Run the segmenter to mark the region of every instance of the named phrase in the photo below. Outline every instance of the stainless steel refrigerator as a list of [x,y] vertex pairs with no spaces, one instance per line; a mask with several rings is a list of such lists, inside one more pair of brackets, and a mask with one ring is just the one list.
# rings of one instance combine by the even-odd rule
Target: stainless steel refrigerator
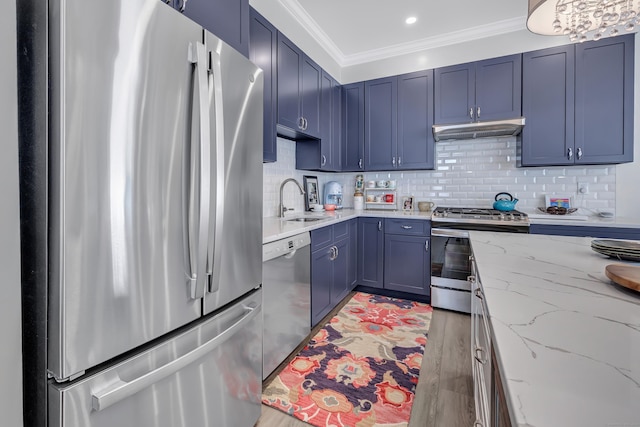
[[[262,335],[261,285],[262,251],[262,71],[222,41],[159,0],[29,0],[20,8],[21,38],[28,55],[40,60],[45,52],[48,60],[34,68],[31,82],[21,109],[37,127],[48,121],[46,129],[24,138],[23,180],[28,184],[34,226],[46,231],[46,237],[34,237],[23,254],[41,259],[43,273],[31,281],[36,317],[45,317],[46,373],[34,361],[26,360],[26,375],[30,391],[42,392],[37,381],[46,381],[46,422],[48,426],[82,427],[125,426],[155,427],[252,426],[260,415]],[[41,344],[42,337],[31,340],[32,349]],[[20,124],[25,136],[28,123]]]

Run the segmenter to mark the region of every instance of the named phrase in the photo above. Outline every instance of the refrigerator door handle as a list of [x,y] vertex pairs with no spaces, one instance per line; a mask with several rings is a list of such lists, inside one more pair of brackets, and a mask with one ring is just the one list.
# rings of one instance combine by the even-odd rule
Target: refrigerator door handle
[[256,316],[261,311],[256,307],[244,306],[244,315],[230,327],[209,341],[199,347],[161,367],[145,374],[133,380],[127,382],[121,380],[115,383],[111,384],[105,389],[92,394],[92,410],[99,411],[106,409],[114,404],[127,398],[144,389],[181,370],[205,356],[223,343],[235,334]]
[[209,277],[209,293],[218,292],[220,285],[223,225],[224,221],[224,192],[226,179],[225,164],[225,142],[223,106],[223,91],[221,77],[221,59],[218,52],[211,50],[210,55],[213,83],[210,87],[214,110],[215,118],[214,145],[213,153],[215,170],[213,176],[215,178],[214,195],[215,210],[213,214],[213,223],[209,226],[214,228],[209,230],[208,240],[207,272]]
[[[207,245],[207,237],[209,222],[210,178],[210,134],[209,109],[207,87],[207,71],[206,50],[204,44],[198,43],[189,45],[189,61],[195,66],[196,86],[198,99],[199,127],[199,142],[195,148],[192,143],[191,156],[191,177],[189,193],[189,207],[188,222],[189,242],[188,246],[190,270],[188,280],[191,299],[198,299],[204,297],[207,276],[204,272],[206,267]],[[199,176],[196,178],[196,170]],[[196,219],[192,218],[197,215]]]

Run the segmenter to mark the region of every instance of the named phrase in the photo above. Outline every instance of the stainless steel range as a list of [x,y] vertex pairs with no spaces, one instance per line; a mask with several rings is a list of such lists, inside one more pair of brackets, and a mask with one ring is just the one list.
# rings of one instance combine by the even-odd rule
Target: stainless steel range
[[437,207],[432,214],[431,245],[431,305],[434,307],[470,313],[471,309],[471,288],[470,283],[467,279],[471,274],[469,230],[521,233],[529,233],[529,220],[526,213],[514,210],[506,212],[487,208]]

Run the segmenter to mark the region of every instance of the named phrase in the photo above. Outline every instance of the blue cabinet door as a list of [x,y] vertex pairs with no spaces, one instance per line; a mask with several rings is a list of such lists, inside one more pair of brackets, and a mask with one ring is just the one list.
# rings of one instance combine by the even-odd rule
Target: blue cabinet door
[[332,307],[334,307],[352,290],[349,274],[350,270],[349,265],[350,259],[350,242],[349,237],[336,242],[335,245],[336,256],[333,262],[333,279],[331,293]]
[[560,165],[573,164],[574,146],[574,95],[575,53],[573,45],[569,45],[523,53],[522,111],[526,121],[521,138],[521,166]]
[[282,33],[278,32],[277,65],[277,123],[291,129],[297,130],[301,128],[300,103],[301,91],[300,84],[299,71],[301,66],[303,54],[294,44],[285,37]]
[[321,156],[318,169],[325,171],[340,171],[340,108],[341,98],[340,85],[326,71],[322,70],[320,92],[320,143],[321,147],[320,154]]
[[322,70],[318,65],[305,55],[303,54],[300,71],[300,89],[301,93],[300,106],[300,114],[305,120],[302,131],[309,136],[320,138],[321,134],[320,127],[320,116],[321,108],[320,91]]
[[403,235],[385,234],[384,263],[384,277],[385,289],[413,293],[421,295],[430,295],[430,264],[429,237],[424,237]]
[[342,146],[341,171],[364,171],[364,82],[360,82],[342,86]]
[[434,109],[435,117],[434,122],[437,124],[445,124],[471,122],[475,120],[475,67],[473,63],[468,63],[445,67],[436,69],[434,75]]
[[490,120],[509,119],[520,117],[522,113],[521,100],[522,70],[522,54],[507,56],[480,61],[475,63],[475,94],[476,120],[481,121]]
[[369,171],[394,169],[396,165],[397,137],[397,76],[383,78],[365,82],[365,169]]
[[427,169],[434,169],[435,163],[435,143],[432,130],[433,120],[433,70],[427,70],[398,76],[398,103],[397,110],[398,122],[397,157],[396,164],[398,169],[406,170]]
[[383,269],[384,265],[384,220],[380,218],[372,218],[360,217],[358,220],[358,284],[365,286],[382,289],[384,285]]
[[633,161],[633,119],[634,85],[633,72],[634,35],[630,34],[624,37],[608,38],[597,42],[583,43],[575,45],[576,52],[575,105],[575,164],[604,164],[628,162]]
[[349,243],[348,280],[348,285],[350,291],[357,285],[357,274],[358,256],[357,258],[358,250],[358,219],[349,220]]
[[276,77],[277,69],[277,29],[257,12],[252,8],[250,12],[250,30],[249,59],[255,64],[263,70],[264,80],[263,127],[263,162],[275,162],[277,159],[277,134],[276,127],[277,97],[277,81]]
[[342,171],[341,160],[342,138],[342,90],[341,86],[336,80],[332,78],[332,82],[331,113],[331,137],[330,141],[331,149],[331,156],[328,169],[332,171]]
[[249,0],[174,0],[174,6],[184,14],[233,47],[247,58],[249,55]]
[[331,294],[334,276],[333,269],[333,252],[329,246],[311,253],[311,325],[314,326],[333,308]]

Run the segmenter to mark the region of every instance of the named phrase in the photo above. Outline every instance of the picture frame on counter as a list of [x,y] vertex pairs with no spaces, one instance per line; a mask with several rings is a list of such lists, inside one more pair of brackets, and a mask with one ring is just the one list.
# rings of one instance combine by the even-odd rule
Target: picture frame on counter
[[555,194],[549,194],[545,196],[545,208],[552,207],[563,207],[569,209],[573,207],[573,199],[571,195]]
[[414,196],[403,196],[401,200],[403,202],[402,203],[401,207],[402,211],[411,212],[413,211],[414,200]]
[[317,176],[307,176],[306,174],[303,178],[303,186],[305,193],[305,211],[310,211],[310,206],[320,203],[320,198],[318,182]]

